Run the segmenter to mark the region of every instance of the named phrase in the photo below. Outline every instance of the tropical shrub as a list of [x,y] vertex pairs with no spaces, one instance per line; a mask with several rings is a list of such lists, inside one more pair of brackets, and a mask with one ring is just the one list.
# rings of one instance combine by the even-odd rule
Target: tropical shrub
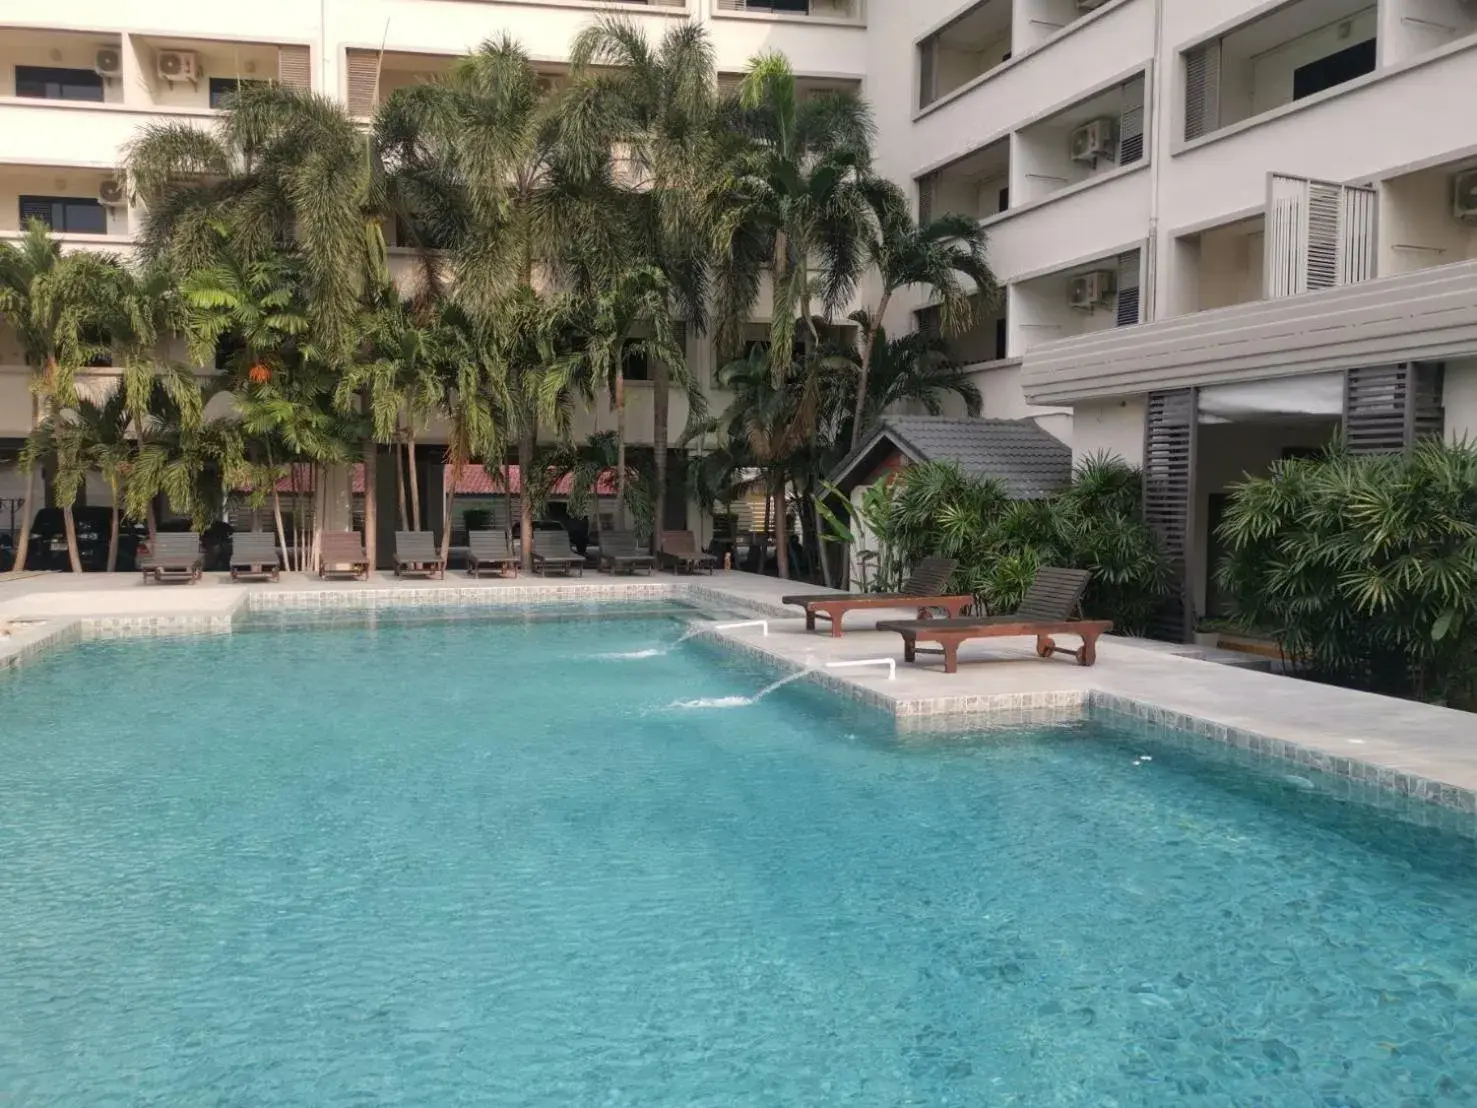
[[1292,665],[1314,678],[1385,693],[1471,706],[1477,701],[1477,447],[1432,440],[1402,455],[1349,455],[1335,451],[1319,458],[1279,461],[1269,474],[1237,485],[1219,532],[1229,550],[1217,572],[1229,596],[1236,622],[1272,633]]
[[1094,456],[1077,466],[1071,486],[1051,498],[1013,501],[999,481],[968,477],[953,463],[931,462],[910,466],[891,481],[878,483],[864,493],[858,512],[869,538],[870,557],[862,559],[873,570],[864,586],[877,592],[894,590],[917,560],[936,553],[954,558],[960,563],[950,587],[974,595],[980,608],[988,613],[1014,611],[1043,565],[1089,569],[1094,577],[1083,606],[1087,616],[1111,619],[1119,631],[1140,634],[1169,583],[1169,568],[1151,531],[1141,518],[1139,473],[1118,459]]

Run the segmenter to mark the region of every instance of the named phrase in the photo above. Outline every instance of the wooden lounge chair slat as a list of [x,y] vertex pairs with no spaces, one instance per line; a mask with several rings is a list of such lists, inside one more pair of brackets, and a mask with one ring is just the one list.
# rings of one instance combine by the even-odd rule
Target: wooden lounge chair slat
[[232,535],[232,552],[229,564],[230,575],[233,580],[248,578],[269,578],[277,580],[280,574],[280,561],[275,534],[271,532],[237,532]]
[[203,559],[200,549],[200,535],[195,532],[160,532],[155,533],[149,554],[140,567],[146,579],[151,577],[155,582],[174,581],[194,582],[202,575]]
[[504,576],[510,569],[516,577],[518,563],[507,534],[502,531],[471,531],[468,537],[468,570],[471,576],[478,577],[484,569],[490,569]]
[[703,568],[711,573],[716,566],[716,559],[711,555],[698,550],[696,539],[692,531],[663,531],[660,536],[659,548],[662,564],[678,572],[694,572]]
[[843,617],[850,611],[883,608],[917,608],[920,620],[936,608],[957,617],[973,603],[973,597],[966,594],[945,595],[943,591],[957,564],[954,559],[932,556],[920,561],[902,590],[895,593],[848,593],[835,591],[823,594],[798,594],[781,597],[784,604],[801,606],[805,609],[807,630],[815,630],[817,618],[830,621],[832,637],[841,636]]
[[340,576],[352,576],[367,580],[369,569],[367,557],[361,535],[356,531],[325,531],[322,536],[320,548],[319,577]]
[[[1045,659],[1059,653],[1071,654],[1084,667],[1095,663],[1097,637],[1111,630],[1111,621],[1074,619],[1090,580],[1089,571],[1043,567],[1015,613],[973,618],[882,622],[877,625],[878,630],[898,632],[904,639],[904,660],[914,663],[920,642],[937,643],[945,660],[945,673],[956,673],[958,648],[969,639],[1012,636],[1036,636],[1036,653]],[[1065,633],[1080,636],[1082,648],[1073,650],[1057,646],[1052,636]]]
[[567,533],[562,530],[556,531],[535,531],[533,537],[533,565],[535,574],[550,569],[563,572],[567,574],[577,567],[583,576],[584,558],[572,551]]
[[415,575],[440,578],[444,576],[445,565],[436,546],[434,535],[430,532],[422,531],[411,532],[397,531],[395,535],[394,560],[394,572],[396,576]]

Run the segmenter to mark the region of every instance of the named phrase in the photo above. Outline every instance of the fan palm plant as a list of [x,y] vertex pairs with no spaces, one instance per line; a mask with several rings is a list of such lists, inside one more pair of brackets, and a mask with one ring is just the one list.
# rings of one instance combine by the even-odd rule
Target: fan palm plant
[[1000,293],[984,256],[985,235],[975,218],[965,215],[943,215],[918,226],[913,220],[901,192],[889,184],[878,188],[889,195],[886,203],[878,205],[878,224],[867,245],[867,255],[881,282],[879,301],[870,313],[853,315],[863,330],[851,441],[854,449],[866,430],[874,349],[891,302],[896,293],[909,288],[922,288],[939,303],[943,332],[956,333],[969,328],[976,312],[997,302]]

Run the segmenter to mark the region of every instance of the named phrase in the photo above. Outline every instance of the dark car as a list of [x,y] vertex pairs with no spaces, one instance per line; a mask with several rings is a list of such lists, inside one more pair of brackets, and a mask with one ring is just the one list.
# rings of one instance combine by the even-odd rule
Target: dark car
[[[57,508],[43,508],[34,517],[25,569],[70,570],[62,510]],[[84,571],[102,572],[107,569],[108,548],[112,533],[113,516],[110,509],[99,507],[77,507],[73,509],[79,557]],[[129,573],[136,569],[139,543],[145,532],[142,526],[124,520],[120,529],[116,569]]]

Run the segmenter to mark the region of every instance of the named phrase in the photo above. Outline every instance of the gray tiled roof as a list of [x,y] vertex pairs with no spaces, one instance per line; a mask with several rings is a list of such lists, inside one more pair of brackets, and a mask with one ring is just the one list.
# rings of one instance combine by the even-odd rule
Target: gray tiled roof
[[1070,448],[1030,420],[1002,420],[921,416],[889,416],[880,421],[859,445],[835,470],[831,479],[844,487],[863,479],[895,448],[911,461],[954,461],[969,476],[994,478],[1004,483],[1009,494],[1016,499],[1036,499],[1057,492],[1071,482],[1072,456]]

